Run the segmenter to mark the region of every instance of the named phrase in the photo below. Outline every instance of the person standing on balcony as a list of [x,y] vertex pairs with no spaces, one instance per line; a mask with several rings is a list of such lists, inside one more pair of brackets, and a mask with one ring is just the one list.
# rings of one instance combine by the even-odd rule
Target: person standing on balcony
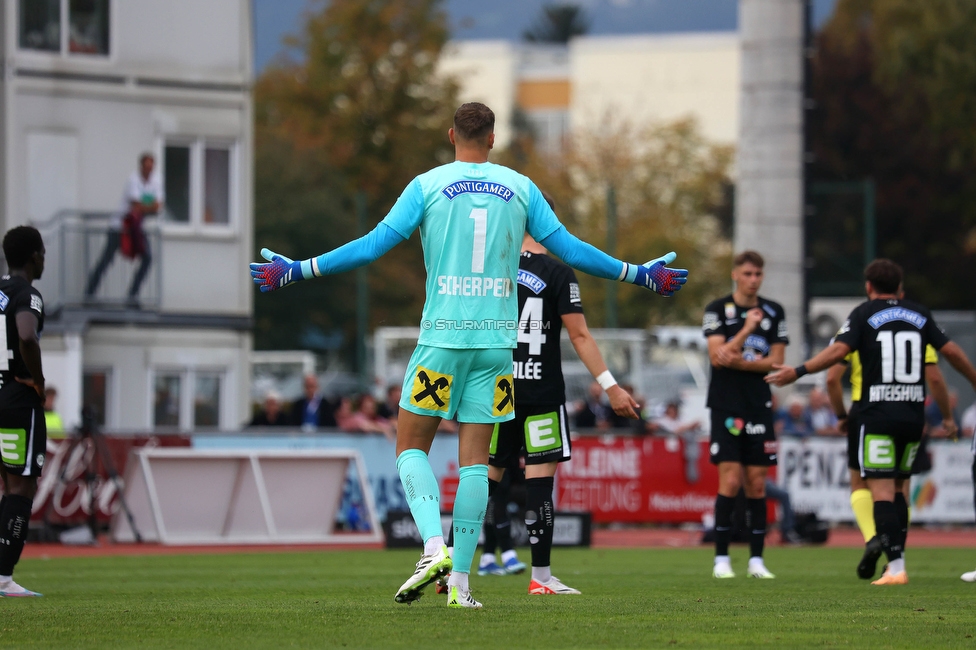
[[111,219],[105,247],[98,262],[89,277],[84,296],[89,299],[95,295],[105,270],[109,267],[118,251],[130,259],[142,258],[128,290],[128,303],[137,305],[139,291],[151,265],[151,252],[147,236],[143,227],[143,218],[158,214],[164,202],[164,192],[159,173],[153,174],[155,163],[153,153],[145,152],[139,156],[139,169],[132,172],[126,183],[120,209]]

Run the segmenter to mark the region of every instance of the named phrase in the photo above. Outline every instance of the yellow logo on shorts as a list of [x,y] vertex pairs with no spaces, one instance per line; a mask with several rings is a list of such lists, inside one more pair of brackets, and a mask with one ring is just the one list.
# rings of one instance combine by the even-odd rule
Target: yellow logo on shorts
[[497,376],[495,381],[496,385],[494,395],[494,415],[505,415],[514,412],[514,386],[512,373],[507,375]]
[[450,404],[450,393],[453,376],[438,373],[418,365],[410,398],[410,404],[424,409],[447,412]]

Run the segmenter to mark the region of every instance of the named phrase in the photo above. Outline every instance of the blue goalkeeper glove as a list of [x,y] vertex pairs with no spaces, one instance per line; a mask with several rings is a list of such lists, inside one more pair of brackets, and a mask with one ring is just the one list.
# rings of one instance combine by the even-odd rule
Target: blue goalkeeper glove
[[676,253],[672,251],[663,256],[636,267],[637,271],[636,276],[632,282],[638,286],[642,286],[663,296],[669,297],[679,290],[687,282],[688,271],[683,269],[673,269],[665,266],[676,259]]
[[261,256],[269,263],[251,263],[250,268],[252,279],[259,287],[262,292],[274,291],[294,283],[305,278],[301,268],[301,262],[297,262],[265,248],[261,250]]

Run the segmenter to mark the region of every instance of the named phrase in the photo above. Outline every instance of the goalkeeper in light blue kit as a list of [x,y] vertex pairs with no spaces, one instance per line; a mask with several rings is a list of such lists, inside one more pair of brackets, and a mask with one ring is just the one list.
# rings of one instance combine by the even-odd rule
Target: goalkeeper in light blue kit
[[[673,252],[643,265],[622,263],[571,235],[559,221],[534,182],[510,169],[487,162],[494,140],[494,113],[482,103],[466,103],[456,111],[449,137],[456,150],[456,161],[415,177],[382,222],[366,236],[315,258],[296,262],[263,248],[261,252],[267,263],[251,263],[251,275],[262,291],[276,290],[300,280],[347,271],[372,262],[420,228],[427,278],[420,337],[404,378],[397,428],[396,463],[408,504],[426,546],[413,574],[397,591],[394,601],[407,604],[420,599],[424,588],[449,572],[448,607],[482,608],[471,595],[468,578],[488,500],[488,452],[495,423],[514,419],[513,355],[519,329],[516,280],[522,239],[526,230],[556,256],[578,270],[607,279],[634,283],[668,297],[684,285],[688,271],[665,267],[676,257]],[[440,419],[456,417],[459,422],[459,480],[453,515],[455,545],[453,559],[448,555],[441,528],[439,487],[427,457]]]

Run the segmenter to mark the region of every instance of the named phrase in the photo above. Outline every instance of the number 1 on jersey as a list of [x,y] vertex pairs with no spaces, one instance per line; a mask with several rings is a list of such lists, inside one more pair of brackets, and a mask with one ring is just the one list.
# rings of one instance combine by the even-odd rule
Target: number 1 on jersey
[[484,273],[484,268],[487,232],[487,209],[481,208],[473,208],[469,214],[469,218],[474,220],[473,248],[472,253],[472,262],[471,269],[472,273]]

